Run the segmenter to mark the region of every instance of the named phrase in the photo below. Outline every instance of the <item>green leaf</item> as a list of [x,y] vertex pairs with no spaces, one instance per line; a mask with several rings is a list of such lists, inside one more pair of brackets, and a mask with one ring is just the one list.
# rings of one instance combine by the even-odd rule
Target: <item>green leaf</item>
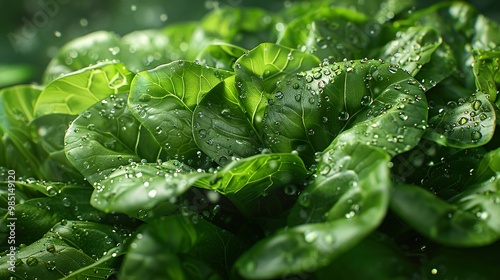
[[135,246],[130,246],[120,271],[119,278],[134,279],[186,279],[229,279],[230,268],[235,259],[246,246],[232,234],[213,225],[197,216],[187,217],[176,215],[157,220],[140,228],[131,242]]
[[438,32],[430,27],[420,26],[415,27],[411,27],[406,30],[402,30],[396,33],[395,39],[387,43],[382,49],[381,58],[392,64],[398,65],[403,69],[407,71],[411,76],[415,77],[423,65],[429,62],[432,56],[432,55],[441,44],[442,40]]
[[68,160],[64,151],[64,139],[65,133],[68,128],[70,123],[75,119],[75,116],[63,114],[50,114],[35,118],[31,123],[38,135],[37,144],[41,154],[44,156],[40,156],[41,163],[40,170],[44,175],[43,179],[48,181],[79,182],[84,183],[83,177],[78,170],[74,168]]
[[260,241],[241,256],[235,265],[241,276],[256,279],[264,279],[316,270],[327,265],[335,258],[353,247],[377,227],[385,216],[389,200],[389,187],[390,183],[388,166],[389,157],[386,153],[377,148],[361,144],[345,144],[341,145],[333,145],[325,151],[319,163],[315,179],[310,182],[301,194],[289,217],[289,227],[278,231]]
[[318,9],[309,10],[299,17],[288,23],[284,31],[277,40],[278,44],[289,47],[294,48],[307,53],[312,53],[321,59],[327,59],[331,61],[339,61],[345,58],[352,59],[360,59],[366,56],[365,48],[366,50],[372,41],[369,32],[364,31],[374,26],[373,23],[368,23],[368,17],[361,13],[341,7],[335,7],[323,6]]
[[200,28],[207,34],[206,36],[213,38],[217,41],[221,41],[241,46],[248,49],[253,48],[262,42],[272,42],[276,40],[275,18],[266,10],[254,7],[224,7],[219,9],[215,9],[200,21]]
[[63,74],[69,73],[98,63],[98,62],[117,59],[117,55],[123,48],[120,37],[115,34],[105,31],[97,31],[75,39],[64,45],[54,58],[50,62],[45,71],[43,80],[46,84]]
[[[0,277],[5,280],[9,275],[21,279],[33,279],[37,278],[50,279],[59,279],[88,266],[92,266],[107,250],[117,246],[117,244],[122,242],[126,233],[116,233],[116,228],[95,223],[85,222],[65,222],[57,225],[43,237],[30,245],[21,248],[15,252],[15,258],[12,260],[15,264],[15,271],[11,275],[8,269],[10,258],[4,256],[0,260]],[[116,265],[112,261],[103,263],[95,269],[98,272],[109,273],[102,275],[91,275],[89,279],[107,279],[114,272]]]
[[285,76],[297,73],[311,68],[318,65],[320,62],[317,57],[282,46],[270,43],[262,43],[248,53],[239,58],[236,62],[235,68],[237,85],[239,93],[239,98],[241,105],[251,122],[252,126],[256,127],[260,131],[262,128],[262,121],[268,95],[274,91],[278,85],[282,83]]
[[498,104],[499,101],[497,99],[498,91],[496,83],[500,83],[500,50],[493,51],[478,51],[474,52],[474,61],[473,68],[474,74],[476,81],[476,85],[479,90],[487,94],[487,99]]
[[462,97],[452,100],[447,99],[445,92],[443,97],[432,102],[434,105],[429,118],[429,126],[424,137],[443,145],[451,147],[464,148],[469,148],[483,145],[490,141],[493,136],[496,124],[496,115],[493,106],[483,93],[479,92],[470,94],[466,99]]
[[154,164],[145,163],[137,164],[137,163],[118,169],[112,173],[105,179],[98,183],[92,196],[91,203],[96,208],[106,212],[120,212],[143,219],[148,218],[147,212],[154,209],[160,205],[165,208],[170,209],[170,213],[178,209],[174,204],[176,199],[190,188],[198,179],[209,176],[210,174],[196,171],[176,160]]
[[26,82],[31,79],[34,73],[32,65],[16,64],[0,64],[0,88],[2,88]]
[[500,239],[500,209],[499,205],[500,197],[499,186],[500,178],[496,175],[493,179],[471,185],[462,192],[446,201],[440,199],[430,192],[417,186],[400,184],[394,187],[391,197],[391,209],[399,215],[407,224],[426,237],[434,241],[445,245],[467,247],[488,245]]
[[29,125],[34,118],[34,109],[35,103],[40,94],[41,90],[39,87],[30,85],[19,85],[0,90],[0,161],[2,165],[17,172],[17,176],[34,176],[38,178],[43,178],[40,168],[41,163],[36,152],[35,144],[36,138],[35,133]]
[[126,165],[133,161],[138,162],[142,160],[153,162],[166,157],[163,150],[155,140],[149,131],[132,115],[127,106],[127,94],[113,95],[100,101],[81,114],[72,122],[65,135],[65,152],[68,159],[72,164],[91,184],[95,184],[104,178],[121,165]]
[[196,59],[198,61],[203,65],[225,70],[232,71],[236,60],[244,54],[246,50],[238,46],[226,43],[219,42],[213,43],[205,47],[198,55]]
[[204,66],[191,62],[177,61],[137,74],[133,81],[129,98],[129,106],[132,112],[145,128],[149,130],[156,140],[170,157],[184,161],[193,166],[206,166],[210,164],[210,160],[206,156],[198,155],[200,151],[193,138],[192,129],[193,110],[203,97],[208,92],[224,79],[229,76],[230,72]]
[[260,154],[253,156],[233,161],[217,171],[213,176],[203,178],[197,182],[198,186],[218,191],[227,197],[245,214],[250,215],[258,210],[258,199],[263,196],[267,196],[272,191],[290,184],[298,184],[305,180],[309,174],[301,159],[297,155],[291,154]]
[[35,106],[35,117],[38,117],[49,114],[57,114],[78,115],[91,106],[108,96],[128,92],[133,75],[130,71],[125,68],[123,64],[106,62],[97,64],[71,73],[56,79],[49,83],[40,95]]
[[417,275],[417,267],[410,260],[388,237],[381,234],[376,232],[363,240],[348,252],[341,256],[328,266],[315,272],[314,275],[321,280],[331,279],[332,274],[339,279],[372,279],[376,280],[397,279],[401,280],[412,275]]
[[[15,208],[16,218],[16,225],[17,233],[15,242],[29,244],[40,238],[57,223],[64,219],[69,220],[82,220],[106,223],[116,222],[115,223],[130,221],[117,215],[107,215],[94,209],[89,203],[92,190],[91,188],[84,188],[71,185],[67,185],[58,192],[55,189],[59,187],[57,184],[49,184],[47,188],[53,196],[47,197],[30,198],[25,201],[17,200],[17,204]],[[5,225],[9,223],[8,216],[4,216],[0,224]],[[16,191],[20,191],[21,184],[16,182],[19,187]],[[56,191],[57,195],[52,194]]]
[[234,76],[231,76],[223,82],[214,87],[201,101],[195,109],[193,113],[192,134],[197,147],[210,157],[214,161],[220,165],[225,165],[231,161],[232,157],[241,158],[248,157],[258,153],[262,148],[262,141],[259,133],[248,118],[238,96],[239,94]]
[[415,79],[419,81],[424,87],[427,91],[432,88],[445,79],[449,77],[454,74],[457,69],[457,62],[452,50],[450,46],[443,42],[437,48],[432,54],[429,61],[421,67],[417,74],[415,75]]
[[269,100],[264,125],[269,147],[275,152],[284,152],[297,151],[308,165],[314,163],[314,154],[323,151],[341,131],[349,130],[341,136],[343,142],[360,142],[382,147],[393,155],[410,149],[417,144],[424,131],[427,115],[427,107],[426,100],[420,85],[407,73],[396,66],[373,60],[360,60],[326,64],[290,77],[281,83]]

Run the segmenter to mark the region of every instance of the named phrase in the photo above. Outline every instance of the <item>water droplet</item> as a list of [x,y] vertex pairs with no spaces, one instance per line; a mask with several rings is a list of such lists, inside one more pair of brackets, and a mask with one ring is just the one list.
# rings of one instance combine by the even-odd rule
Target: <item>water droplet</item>
[[320,79],[322,77],[322,73],[318,71],[318,72],[313,73],[313,78],[316,79]]
[[90,167],[90,166],[89,162],[85,161],[84,163],[83,161],[83,165],[84,169],[89,169]]
[[300,102],[301,100],[301,94],[296,94],[294,98],[295,98],[295,101]]
[[228,160],[227,157],[223,156],[222,155],[219,159],[219,163],[222,165],[223,165],[227,164]]
[[63,34],[59,31],[55,31],[54,34],[55,37],[60,38],[62,35]]
[[399,113],[399,118],[404,121],[408,120],[409,117],[405,114],[402,112]]
[[398,70],[398,69],[397,65],[392,65],[388,66],[388,71],[393,74],[397,72]]
[[346,121],[348,120],[350,116],[348,112],[346,111],[341,111],[339,114],[338,119],[341,121]]
[[199,133],[199,137],[201,138],[205,138],[207,135],[207,130],[203,129],[201,129],[197,132]]
[[153,189],[154,190],[150,190],[148,193],[148,197],[153,198],[157,195],[157,191]]
[[310,206],[311,201],[310,194],[308,193],[302,193],[299,198],[298,201],[301,206],[306,207]]
[[309,75],[308,74],[305,78],[305,79],[307,83],[311,83],[313,81],[313,77]]
[[481,139],[482,135],[481,132],[477,131],[473,131],[471,134],[471,138],[473,141],[477,141]]
[[477,111],[478,110],[479,110],[482,104],[483,103],[479,100],[475,100],[472,104],[472,108]]
[[158,134],[162,134],[163,131],[161,127],[159,126],[158,125],[155,129],[156,133]]
[[304,237],[305,241],[309,243],[315,241],[318,237],[318,233],[314,231],[307,233]]
[[371,96],[367,95],[366,95],[362,97],[361,100],[361,105],[363,106],[367,106],[371,104],[372,103],[372,99]]
[[92,114],[90,111],[84,111],[82,114],[83,117],[86,118],[90,118]]
[[29,266],[34,266],[38,265],[38,259],[34,257],[29,257],[26,262],[28,265]]
[[62,200],[62,205],[66,207],[70,207],[71,205],[71,201],[68,197],[64,197]]
[[50,244],[46,246],[46,250],[51,253],[55,253],[56,251],[56,246],[54,244]]
[[297,83],[294,83],[292,86],[293,89],[299,89],[300,87],[301,86]]
[[275,97],[278,99],[282,99],[284,96],[283,92],[279,91],[278,90],[275,94]]
[[463,125],[467,123],[468,121],[468,119],[464,117],[461,117],[458,122],[459,125]]
[[148,94],[143,94],[138,100],[141,102],[149,102],[152,98],[152,96]]

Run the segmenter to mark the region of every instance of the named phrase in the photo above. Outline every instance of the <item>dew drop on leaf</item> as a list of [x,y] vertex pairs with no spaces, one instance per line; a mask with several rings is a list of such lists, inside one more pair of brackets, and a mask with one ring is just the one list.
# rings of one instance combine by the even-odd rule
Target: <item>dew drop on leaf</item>
[[275,94],[275,97],[278,99],[282,99],[284,96],[283,92],[279,91],[278,90]]
[[29,266],[34,266],[38,265],[38,259],[34,257],[29,257],[26,262],[28,265]]
[[471,139],[474,141],[480,140],[482,136],[481,132],[477,131],[473,131],[471,134]]
[[341,121],[347,121],[349,118],[350,117],[348,112],[346,111],[341,111],[339,114],[338,119]]

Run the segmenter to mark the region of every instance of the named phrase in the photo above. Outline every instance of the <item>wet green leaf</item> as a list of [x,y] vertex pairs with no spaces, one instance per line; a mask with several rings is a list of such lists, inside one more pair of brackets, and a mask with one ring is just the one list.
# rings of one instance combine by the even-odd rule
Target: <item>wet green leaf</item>
[[256,279],[264,279],[316,270],[329,264],[333,259],[352,248],[380,224],[385,214],[389,199],[389,176],[387,164],[390,159],[386,153],[377,148],[361,144],[345,144],[343,145],[334,145],[325,151],[319,162],[315,180],[311,181],[301,194],[289,217],[289,227],[278,231],[260,241],[243,254],[238,260],[235,265],[239,273],[244,277]]
[[68,159],[91,184],[95,184],[104,178],[121,165],[126,165],[133,161],[137,162],[144,160],[151,162],[155,162],[160,158],[166,157],[162,149],[147,129],[132,115],[127,106],[127,94],[116,95],[102,100],[85,111],[74,120],[68,129],[65,136],[65,152]]
[[194,108],[206,94],[225,78],[229,76],[230,72],[199,65],[192,62],[179,61],[164,65],[149,71],[141,72],[134,78],[128,102],[131,111],[144,127],[149,130],[155,139],[170,157],[182,160],[193,166],[206,166],[210,164],[210,160],[204,155],[197,155],[201,152],[194,141],[192,131],[192,121]]

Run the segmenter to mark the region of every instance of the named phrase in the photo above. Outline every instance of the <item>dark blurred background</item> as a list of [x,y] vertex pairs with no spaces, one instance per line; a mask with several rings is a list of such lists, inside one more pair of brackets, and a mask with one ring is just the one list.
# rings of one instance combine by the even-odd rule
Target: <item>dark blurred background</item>
[[[0,0],[0,88],[12,84],[38,82],[45,66],[63,44],[75,38],[97,30],[111,30],[122,36],[134,30],[154,28],[159,28],[171,23],[183,21],[198,20],[209,11],[219,6],[251,6],[264,7],[269,10],[276,11],[284,7],[285,3],[289,3],[297,0],[187,0],[183,1],[175,0],[108,0],[88,0],[84,1],[68,0]],[[470,0],[482,13],[500,22],[500,5],[497,0]],[[422,1],[418,0],[416,9],[438,2],[429,0]]]

